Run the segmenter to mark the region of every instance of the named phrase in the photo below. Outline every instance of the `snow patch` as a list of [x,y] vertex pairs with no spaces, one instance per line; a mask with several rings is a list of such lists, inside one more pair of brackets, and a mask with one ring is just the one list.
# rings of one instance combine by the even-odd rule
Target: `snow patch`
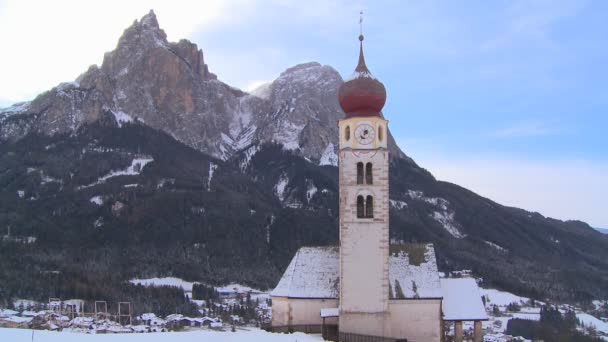
[[284,174],[282,174],[274,188],[275,192],[275,193],[281,202],[284,200],[285,194],[285,189],[289,182],[289,178]]
[[122,111],[118,110],[119,111],[111,111],[119,127],[123,127],[121,126],[125,123],[129,123],[133,122],[133,118],[129,115]]
[[329,143],[326,147],[320,159],[319,165],[328,165],[337,166],[338,164],[338,158],[335,152],[333,143]]
[[258,145],[255,145],[248,148],[248,149],[244,151],[244,155],[240,162],[239,166],[242,172],[245,172],[250,164],[251,160],[253,157],[259,150],[260,149]]
[[502,252],[507,252],[508,250],[496,244],[489,241],[484,241],[486,244]]
[[318,190],[317,188],[312,181],[308,180],[307,181],[307,188],[306,197],[308,202],[310,202],[310,201]]
[[406,202],[398,200],[389,200],[390,202],[390,206],[396,209],[400,210],[407,207],[408,206]]
[[454,212],[445,212],[447,211],[442,212],[436,211],[430,216],[435,220],[442,225],[444,229],[450,233],[453,237],[458,238],[464,238],[466,235],[460,232],[455,223],[454,218]]
[[516,303],[520,305],[525,305],[529,300],[529,298],[523,297],[518,296],[508,292],[501,291],[494,289],[485,289],[481,288],[480,291],[482,295],[486,297],[486,307],[490,308],[494,305],[501,306],[507,306],[512,303]]
[[146,165],[155,160],[150,157],[148,158],[137,158],[133,159],[130,166],[125,169],[117,171],[113,171],[99,179],[102,182],[110,178],[118,176],[127,175],[139,175],[143,169]]
[[23,190],[19,190],[18,189],[17,194],[19,198],[24,198],[25,194],[25,191]]
[[214,173],[218,167],[218,165],[211,162],[209,164],[208,176],[207,183],[207,191],[210,191],[211,187],[211,183]]
[[426,197],[422,191],[407,190],[409,191],[405,194],[412,199],[425,202],[433,206],[437,209],[429,216],[439,223],[455,238],[463,238],[467,236],[461,232],[458,227],[458,223],[454,219],[454,211],[449,209],[449,202],[445,199],[437,197]]
[[42,171],[40,173],[41,179],[41,183],[39,184],[43,185],[54,182],[57,183],[63,183],[61,179],[57,179],[49,176],[47,175]]
[[95,196],[89,199],[90,202],[99,206],[103,205],[104,202],[101,196]]
[[298,125],[286,120],[282,121],[274,138],[274,141],[283,145],[283,149],[288,150],[295,150],[300,148],[299,143],[299,135],[303,129],[305,125]]
[[104,223],[103,218],[104,217],[98,217],[94,222],[93,224],[94,228],[98,228],[102,227]]
[[198,284],[198,282],[190,282],[174,277],[165,277],[161,278],[136,279],[129,280],[129,282],[135,285],[150,286],[154,287],[165,286],[171,286],[180,288],[188,292],[192,292],[192,288],[194,284]]
[[142,172],[144,167],[149,163],[154,161],[154,159],[150,157],[144,157],[138,158],[133,159],[130,166],[125,169],[116,171],[112,171],[100,178],[94,183],[84,186],[79,187],[78,189],[86,188],[103,183],[108,179],[113,177],[129,175],[138,175]]
[[599,332],[604,332],[602,333],[608,334],[608,322],[604,322],[601,320],[589,314],[585,313],[577,313],[576,316],[579,321],[581,324],[581,326],[589,328],[592,327]]
[[374,76],[368,71],[354,71],[349,78],[344,80],[344,82],[347,82],[356,79],[363,78],[367,78],[371,79],[376,80],[375,76]]

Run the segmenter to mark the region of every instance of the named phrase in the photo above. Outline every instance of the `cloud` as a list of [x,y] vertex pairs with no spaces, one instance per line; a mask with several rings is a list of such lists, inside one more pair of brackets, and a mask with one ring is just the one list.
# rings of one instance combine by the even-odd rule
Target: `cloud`
[[509,48],[522,43],[531,43],[554,49],[559,47],[557,43],[551,35],[560,22],[579,13],[586,5],[586,1],[580,0],[570,0],[558,1],[540,0],[536,1],[518,0],[520,1],[511,1],[499,19],[501,23],[499,33],[482,43],[481,50],[489,50]]
[[492,134],[492,136],[500,138],[534,137],[553,135],[563,133],[563,132],[560,128],[556,126],[540,120],[528,120],[524,121],[518,122],[508,127],[498,130]]
[[226,25],[240,18],[253,6],[253,1],[197,0],[153,1],[128,1],[110,0],[93,4],[87,1],[69,0],[43,1],[21,0],[7,0],[0,7],[0,37],[4,51],[0,55],[0,103],[6,103],[26,100],[62,82],[74,80],[79,74],[87,70],[89,65],[101,63],[104,53],[114,49],[124,29],[131,25],[134,20],[140,18],[153,8],[170,41],[187,37],[196,31],[203,31],[215,25]]

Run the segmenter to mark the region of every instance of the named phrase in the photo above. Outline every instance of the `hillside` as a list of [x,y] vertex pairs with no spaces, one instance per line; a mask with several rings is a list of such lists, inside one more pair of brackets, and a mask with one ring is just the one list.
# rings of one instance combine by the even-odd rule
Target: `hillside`
[[[7,231],[0,243],[0,303],[14,297],[46,300],[50,297],[107,298],[137,297],[144,304],[146,293],[124,286],[125,279],[170,276],[216,284],[238,282],[261,288],[273,287],[298,247],[337,244],[337,120],[343,116],[335,95],[343,79],[333,68],[312,62],[289,68],[275,81],[251,95],[218,81],[204,62],[202,51],[188,41],[168,43],[152,12],[126,30],[116,49],[106,54],[102,66],[93,66],[74,82],[59,85],[31,101],[0,111],[0,228]],[[608,297],[608,238],[580,221],[559,221],[520,209],[503,206],[454,184],[438,181],[401,151],[391,139],[391,203],[390,232],[392,240],[434,242],[441,271],[470,269],[488,285],[531,297],[585,302]]]

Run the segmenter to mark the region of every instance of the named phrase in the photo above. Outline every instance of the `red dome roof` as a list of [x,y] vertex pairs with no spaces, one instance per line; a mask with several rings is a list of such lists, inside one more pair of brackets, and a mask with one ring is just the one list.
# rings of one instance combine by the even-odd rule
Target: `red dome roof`
[[360,52],[358,64],[353,75],[340,86],[338,94],[340,104],[347,117],[360,116],[379,116],[382,109],[386,101],[386,91],[384,85],[374,77],[366,67],[362,47],[363,35],[359,37],[360,43]]

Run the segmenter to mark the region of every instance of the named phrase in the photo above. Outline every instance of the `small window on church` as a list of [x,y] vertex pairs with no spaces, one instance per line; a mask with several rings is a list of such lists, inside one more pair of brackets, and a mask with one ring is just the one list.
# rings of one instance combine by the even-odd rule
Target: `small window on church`
[[350,126],[346,126],[344,136],[345,134],[345,140],[348,141],[350,140]]
[[379,141],[382,141],[383,139],[383,128],[384,127],[380,126],[378,128],[378,137]]
[[357,165],[357,184],[363,184],[364,172],[363,168],[363,164],[362,162],[358,162]]
[[357,218],[363,218],[365,217],[364,200],[363,195],[362,197],[361,195],[357,197]]
[[368,195],[366,199],[365,213],[365,217],[368,218],[373,218],[373,197],[370,195]]
[[372,164],[372,163],[367,162],[366,167],[365,176],[366,180],[366,184],[373,184]]

